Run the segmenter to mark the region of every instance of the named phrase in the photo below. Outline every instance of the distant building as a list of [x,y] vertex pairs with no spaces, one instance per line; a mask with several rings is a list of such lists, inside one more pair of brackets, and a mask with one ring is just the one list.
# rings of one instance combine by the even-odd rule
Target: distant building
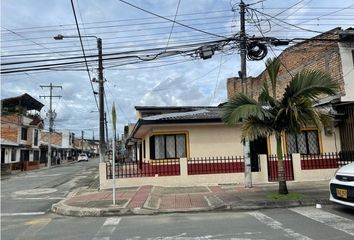
[[7,164],[12,169],[19,169],[23,168],[25,162],[39,162],[41,155],[39,145],[39,140],[40,134],[43,129],[44,125],[43,119],[41,118],[39,113],[44,105],[28,94],[26,93],[16,97],[1,99],[1,164]]

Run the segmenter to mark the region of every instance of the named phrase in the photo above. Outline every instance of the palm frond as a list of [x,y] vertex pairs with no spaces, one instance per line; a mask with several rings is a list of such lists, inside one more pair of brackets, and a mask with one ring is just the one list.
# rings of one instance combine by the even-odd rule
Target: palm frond
[[283,100],[287,100],[291,98],[295,98],[302,97],[314,99],[318,98],[321,94],[330,95],[335,95],[339,87],[338,83],[334,80],[333,80],[329,74],[321,71],[313,70],[304,70],[294,76],[286,88],[283,96]]
[[246,139],[251,141],[256,139],[260,137],[264,137],[272,133],[273,131],[269,124],[256,118],[249,118],[245,121],[244,121],[241,130],[242,128],[242,141],[246,140]]
[[270,117],[271,113],[265,109],[262,105],[252,98],[244,94],[236,94],[223,106],[223,110],[221,118],[226,123],[231,125],[240,122],[244,119],[251,117],[255,117],[262,120],[266,117]]
[[280,67],[280,62],[278,58],[268,58],[266,62],[266,67],[271,84],[272,88],[272,93],[274,98],[276,98],[276,92],[277,80]]
[[270,97],[269,93],[269,89],[268,84],[266,80],[264,80],[262,86],[260,93],[258,97],[258,102],[262,103],[266,103],[268,102]]

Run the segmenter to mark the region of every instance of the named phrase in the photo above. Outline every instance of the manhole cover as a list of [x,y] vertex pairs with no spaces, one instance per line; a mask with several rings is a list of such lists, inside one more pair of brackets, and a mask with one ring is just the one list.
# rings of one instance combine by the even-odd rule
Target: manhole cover
[[24,195],[32,195],[47,194],[52,193],[57,191],[57,189],[53,188],[40,188],[36,189],[32,189],[19,191],[14,192],[15,194]]

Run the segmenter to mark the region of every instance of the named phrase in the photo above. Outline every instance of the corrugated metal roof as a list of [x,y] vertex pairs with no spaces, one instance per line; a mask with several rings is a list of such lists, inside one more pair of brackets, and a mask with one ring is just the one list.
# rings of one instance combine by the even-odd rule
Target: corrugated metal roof
[[194,111],[185,112],[169,113],[158,115],[151,116],[143,118],[143,120],[187,120],[191,119],[196,120],[201,119],[199,120],[206,119],[219,119],[221,115],[221,109],[219,108],[205,108],[207,109],[203,109]]

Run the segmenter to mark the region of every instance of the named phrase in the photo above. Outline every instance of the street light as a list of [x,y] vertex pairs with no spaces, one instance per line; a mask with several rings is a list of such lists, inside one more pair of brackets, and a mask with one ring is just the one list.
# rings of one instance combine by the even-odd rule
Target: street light
[[[105,150],[105,146],[104,125],[104,121],[105,123],[104,114],[104,88],[103,69],[102,48],[102,39],[92,35],[83,35],[82,38],[94,38],[97,40],[98,58],[98,71],[99,93],[99,133],[100,137],[99,141],[100,153],[100,162],[104,162]],[[66,36],[59,34],[53,38],[56,40],[62,40],[65,38],[81,38],[78,36]]]

